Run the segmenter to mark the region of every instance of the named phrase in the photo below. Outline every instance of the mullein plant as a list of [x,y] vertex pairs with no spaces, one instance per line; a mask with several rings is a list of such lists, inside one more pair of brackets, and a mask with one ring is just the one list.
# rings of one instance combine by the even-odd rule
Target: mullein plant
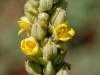
[[21,17],[19,21],[18,20],[18,24],[21,29],[21,30],[18,31],[18,35],[22,33],[24,31],[26,32],[27,38],[23,39],[21,42],[20,47],[22,51],[25,55],[27,55],[25,63],[25,67],[27,72],[31,75],[68,75],[67,70],[66,72],[66,68],[67,66],[69,70],[70,68],[70,64],[65,62],[64,61],[64,57],[66,56],[67,52],[67,50],[65,46],[65,42],[72,38],[75,34],[75,32],[72,28],[68,28],[68,21],[66,19],[66,10],[68,3],[64,0],[29,0],[25,3],[24,10],[25,16]]

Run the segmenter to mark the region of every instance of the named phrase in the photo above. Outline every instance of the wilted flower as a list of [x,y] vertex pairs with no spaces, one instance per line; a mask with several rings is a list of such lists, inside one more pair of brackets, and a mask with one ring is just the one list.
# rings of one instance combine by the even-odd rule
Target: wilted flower
[[73,29],[71,28],[67,28],[67,26],[68,22],[65,22],[61,24],[54,28],[55,37],[56,36],[57,36],[59,40],[63,41],[67,41],[67,40],[71,39],[71,37],[75,35],[75,33]]
[[31,27],[30,28],[31,22],[26,18],[28,17],[24,16],[20,18],[20,21],[18,21],[18,24],[21,29],[18,33],[18,35],[24,31],[25,30],[30,31]]
[[19,48],[21,48],[23,53],[27,55],[42,55],[42,53],[38,46],[38,45],[36,41],[33,37],[28,37],[30,38],[27,38],[21,41],[21,47]]

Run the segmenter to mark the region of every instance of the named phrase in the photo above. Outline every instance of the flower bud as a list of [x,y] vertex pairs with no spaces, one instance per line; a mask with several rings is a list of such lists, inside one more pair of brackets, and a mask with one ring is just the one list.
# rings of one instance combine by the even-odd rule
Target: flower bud
[[41,74],[42,72],[42,66],[40,64],[33,61],[27,60],[26,62],[25,60],[25,65],[26,71],[30,74],[34,75],[34,74],[38,75],[36,74]]
[[38,8],[32,6],[28,0],[26,4],[25,3],[24,11],[28,11],[32,13],[33,14],[38,15]]
[[53,2],[53,0],[40,0],[40,6],[39,10],[43,12],[44,11],[48,11],[52,8]]
[[51,60],[54,65],[58,64],[62,59],[62,56],[58,54]]
[[69,75],[66,70],[62,69],[60,69],[57,73],[56,75]]
[[34,7],[38,8],[39,6],[39,0],[29,0],[30,4]]
[[49,38],[43,38],[45,39],[41,40],[41,45],[43,46],[47,43],[48,39]]
[[63,8],[62,10],[60,7],[56,9],[56,11],[52,14],[51,19],[51,25],[55,27],[57,26],[63,22],[64,22],[66,16],[66,12]]
[[50,60],[46,66],[45,68],[44,66],[43,73],[45,75],[55,75],[55,71],[51,62]]
[[43,12],[43,13],[38,14],[38,20],[45,21],[47,22],[49,18],[49,15],[47,13]]
[[36,22],[32,25],[31,36],[33,36],[36,40],[40,40],[44,39],[47,33],[47,25],[43,23],[41,22],[43,21],[38,21]]
[[49,39],[47,43],[44,45],[43,50],[43,57],[47,58],[48,59],[52,59],[56,56],[57,52],[57,48],[55,43],[50,40],[52,39]]
[[66,10],[68,3],[64,0],[60,0],[57,4],[56,2],[56,7],[60,7],[65,10]]
[[30,12],[28,11],[24,11],[24,13],[26,16],[30,21],[31,22],[33,23],[36,17],[36,15],[34,15]]

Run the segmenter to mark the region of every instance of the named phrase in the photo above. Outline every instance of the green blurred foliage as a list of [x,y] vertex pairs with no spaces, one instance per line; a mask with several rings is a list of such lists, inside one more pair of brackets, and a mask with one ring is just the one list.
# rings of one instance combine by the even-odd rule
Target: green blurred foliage
[[[70,63],[72,64],[72,70],[68,71],[70,75],[99,75],[100,73],[99,68],[100,70],[100,64],[99,66],[100,61],[99,56],[100,58],[100,46],[99,48],[100,42],[100,5],[100,1],[98,0],[67,0],[68,4],[67,14],[67,18],[69,23],[69,27],[71,27],[76,30],[76,34],[71,41],[70,39],[66,44],[67,49],[68,47],[68,53],[65,60]],[[26,0],[0,0],[0,60],[0,75],[27,75],[26,72],[22,74],[23,73],[16,73],[19,72],[23,72],[18,70],[23,70],[25,58],[26,56],[21,52],[20,47],[20,41],[26,37],[25,33],[22,34],[18,36],[17,33],[20,28],[18,27],[17,22],[18,21],[20,17],[24,15],[23,10],[24,2],[25,4]]]

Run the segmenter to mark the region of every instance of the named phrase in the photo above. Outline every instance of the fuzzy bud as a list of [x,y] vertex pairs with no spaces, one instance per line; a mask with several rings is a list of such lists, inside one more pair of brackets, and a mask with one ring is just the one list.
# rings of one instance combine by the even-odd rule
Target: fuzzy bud
[[56,75],[69,75],[66,70],[62,69],[60,69],[57,73]]
[[45,75],[55,75],[55,71],[51,62],[50,60],[46,66],[45,68],[44,66],[43,73]]
[[39,8],[39,0],[29,0],[29,1],[32,6],[37,8],[38,6]]
[[40,21],[36,21],[32,26],[31,36],[33,36],[36,40],[40,40],[44,39],[47,33],[47,29],[46,24],[45,24]]
[[41,64],[45,66],[49,61],[50,60],[48,60],[44,57],[37,57],[37,58]]
[[49,17],[49,15],[48,14],[43,12],[44,13],[40,13],[38,16],[38,20],[44,21],[48,21]]
[[33,7],[28,0],[26,4],[25,3],[24,11],[28,11],[32,13],[33,14],[38,15],[38,8]]
[[29,20],[33,23],[36,17],[36,15],[34,15],[30,12],[26,11],[24,13]]
[[61,7],[62,9],[66,10],[68,3],[64,0],[60,0],[56,5],[57,7]]
[[43,57],[47,58],[48,59],[52,59],[56,56],[57,52],[57,48],[55,43],[50,40],[52,39],[49,39],[47,43],[44,45],[43,50]]
[[58,64],[62,59],[62,56],[58,54],[53,58],[55,59],[52,59],[52,61],[54,65]]
[[34,75],[35,74],[41,74],[42,72],[42,68],[40,64],[33,61],[27,60],[26,62],[25,60],[25,65],[26,71],[30,74]]
[[56,27],[57,26],[63,22],[64,22],[66,14],[66,11],[60,8],[57,8],[55,12],[52,14],[51,18],[51,22],[52,26]]
[[53,0],[40,0],[40,9],[39,7],[40,11],[44,12],[42,11],[49,11],[51,9],[53,4]]

